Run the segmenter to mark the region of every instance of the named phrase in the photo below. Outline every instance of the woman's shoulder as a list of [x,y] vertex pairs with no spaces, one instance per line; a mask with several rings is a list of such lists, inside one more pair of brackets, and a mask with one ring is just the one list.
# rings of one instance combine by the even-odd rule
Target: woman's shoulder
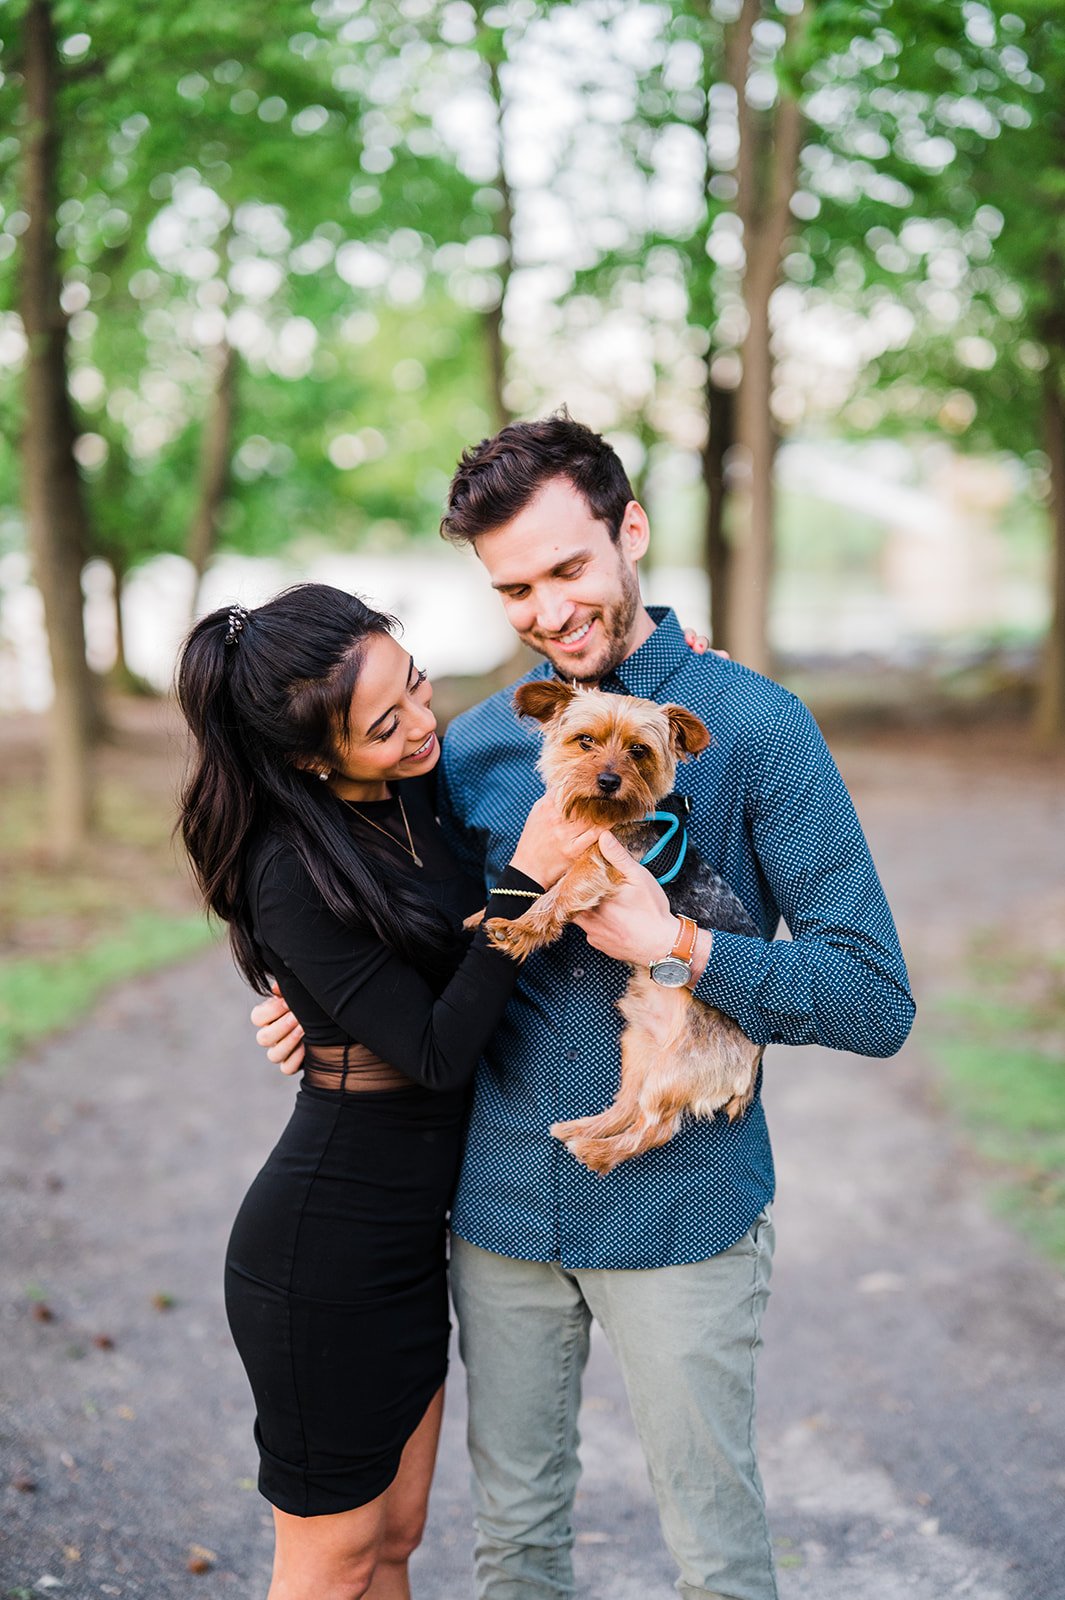
[[247,859],[247,881],[253,906],[259,903],[264,892],[296,895],[302,900],[313,902],[319,899],[313,880],[295,844],[278,829],[264,829],[250,843]]

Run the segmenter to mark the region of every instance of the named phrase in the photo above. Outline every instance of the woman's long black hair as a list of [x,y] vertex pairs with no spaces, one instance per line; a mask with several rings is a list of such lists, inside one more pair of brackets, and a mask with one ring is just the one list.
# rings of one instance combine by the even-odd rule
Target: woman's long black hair
[[371,845],[362,850],[353,842],[343,804],[304,764],[332,767],[338,734],[347,734],[351,701],[368,639],[393,632],[395,619],[367,607],[360,599],[332,586],[308,583],[292,587],[243,617],[224,607],[201,619],[185,640],[177,670],[177,697],[195,739],[193,763],[181,794],[179,827],[207,907],[227,923],[235,962],[256,991],[267,992],[270,977],[255,941],[247,890],[250,847],[268,831],[282,837],[296,852],[329,910],[352,927],[369,927],[390,947],[422,967],[444,971],[454,960],[459,940],[446,921]]

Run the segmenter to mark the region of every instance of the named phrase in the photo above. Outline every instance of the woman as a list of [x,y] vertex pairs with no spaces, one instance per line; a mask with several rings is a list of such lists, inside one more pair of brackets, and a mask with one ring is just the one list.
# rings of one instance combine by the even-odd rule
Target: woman
[[[407,1559],[421,1536],[440,1427],[449,1330],[444,1249],[446,1213],[457,1170],[467,1084],[513,989],[516,965],[462,925],[484,898],[452,860],[434,821],[430,773],[438,758],[430,683],[392,635],[393,621],[338,589],[307,583],[249,612],[238,606],[206,616],[185,641],[177,693],[194,738],[194,765],[182,797],[181,830],[208,906],[228,923],[235,963],[262,994],[273,977],[305,1032],[304,1078],[290,1122],[242,1203],[225,1262],[227,1313],[256,1401],[261,1490],[274,1507],[276,1546],[269,1600],[407,1600]],[[512,863],[488,903],[492,915],[517,916],[597,835],[565,822],[547,797],[531,810]]]

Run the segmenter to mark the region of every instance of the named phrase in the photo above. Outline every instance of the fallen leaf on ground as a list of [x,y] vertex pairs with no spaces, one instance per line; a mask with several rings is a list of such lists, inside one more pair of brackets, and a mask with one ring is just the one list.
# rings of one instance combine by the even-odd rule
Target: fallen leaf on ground
[[202,1574],[210,1571],[217,1559],[216,1553],[204,1547],[192,1544],[189,1548],[189,1554],[186,1566],[189,1571],[196,1574]]

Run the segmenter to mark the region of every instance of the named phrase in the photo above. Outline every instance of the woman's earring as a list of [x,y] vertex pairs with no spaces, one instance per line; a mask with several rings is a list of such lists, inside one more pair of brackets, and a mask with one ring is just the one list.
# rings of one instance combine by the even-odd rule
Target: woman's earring
[[319,772],[317,775],[320,780],[324,782],[329,780],[330,774],[330,769],[326,769]]

